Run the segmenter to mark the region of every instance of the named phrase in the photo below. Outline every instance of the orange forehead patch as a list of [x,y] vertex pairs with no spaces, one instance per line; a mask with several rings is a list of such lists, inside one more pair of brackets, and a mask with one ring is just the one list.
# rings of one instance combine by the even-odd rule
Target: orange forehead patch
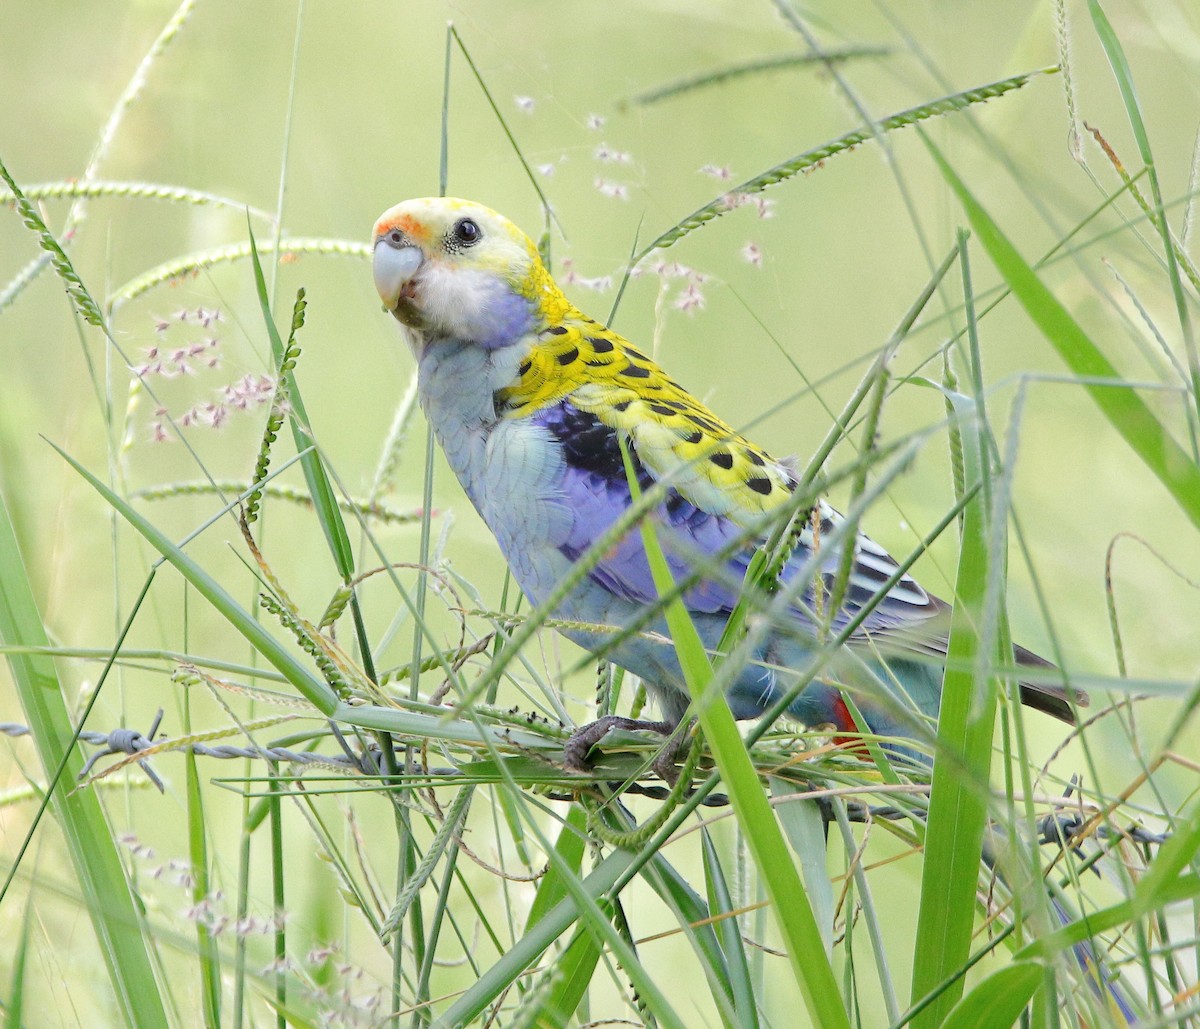
[[385,215],[375,224],[374,235],[378,237],[394,230],[400,230],[406,237],[415,241],[424,242],[428,240],[429,231],[426,225],[410,214],[402,214],[391,217]]

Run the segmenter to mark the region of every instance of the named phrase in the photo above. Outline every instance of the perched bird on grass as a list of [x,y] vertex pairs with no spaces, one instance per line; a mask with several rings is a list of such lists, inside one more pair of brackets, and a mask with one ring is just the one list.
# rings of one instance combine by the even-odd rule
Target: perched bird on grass
[[[556,285],[530,239],[506,218],[476,203],[446,197],[406,200],[383,214],[374,229],[374,282],[386,308],[402,323],[417,358],[419,398],[452,469],[497,541],[523,591],[538,605],[555,595],[585,555],[598,558],[552,612],[561,621],[598,627],[562,629],[569,638],[640,676],[662,709],[662,723],[608,716],[580,729],[565,748],[568,768],[586,768],[589,750],[612,728],[649,728],[670,735],[688,712],[690,696],[661,613],[645,619],[659,598],[637,526],[613,539],[609,530],[635,503],[626,454],[640,494],[662,483],[666,493],[648,514],[697,631],[710,652],[719,646],[754,559],[797,487],[793,469],[734,431],[627,340],[579,311]],[[737,668],[725,695],[736,718],[762,716],[824,655],[819,672],[786,707],[789,714],[809,726],[833,726],[839,734],[873,733],[903,740],[928,739],[939,710],[950,608],[906,575],[880,546],[858,532],[847,578],[840,575],[845,522],[820,501],[805,512],[778,576],[779,598],[749,660]],[[1106,982],[1094,949],[1087,940],[1073,949],[1090,985],[1120,1020],[1132,1024],[1135,1016],[1120,990]],[[1022,684],[1024,703],[1072,723],[1071,699],[1058,687]],[[840,653],[828,654],[821,638],[861,620]],[[1046,662],[1017,647],[1017,662],[1046,668]],[[603,553],[588,554],[603,539]]]
[[[634,504],[622,439],[641,493],[662,482],[666,493],[649,515],[676,582],[689,584],[683,598],[706,648],[717,649],[755,554],[797,486],[794,471],[719,419],[632,343],[579,311],[556,285],[530,239],[510,221],[482,205],[449,197],[407,200],[384,213],[374,228],[374,281],[386,308],[401,322],[418,361],[419,398],[450,465],[497,542],[522,590],[534,603],[545,603],[579,560]],[[867,536],[857,533],[848,576],[837,590],[843,518],[820,501],[803,517],[777,581],[786,601],[728,685],[725,695],[736,718],[760,716],[786,693],[822,647],[821,641],[869,609],[847,642],[787,707],[788,714],[809,726],[833,726],[838,734],[871,733],[904,739],[927,739],[940,707],[949,607],[899,571],[896,562]],[[567,765],[584,767],[589,749],[611,728],[649,727],[668,734],[687,714],[690,696],[661,614],[642,624],[658,596],[637,526],[609,544],[587,574],[556,604],[555,618],[606,630],[564,629],[565,635],[639,676],[662,710],[663,722],[639,722],[610,716],[580,730],[566,749]],[[1058,687],[1023,684],[1022,701],[1065,721],[1073,721],[1071,702]],[[1045,662],[1018,649],[1018,662],[1045,667]],[[633,625],[641,631],[622,636],[612,630]]]

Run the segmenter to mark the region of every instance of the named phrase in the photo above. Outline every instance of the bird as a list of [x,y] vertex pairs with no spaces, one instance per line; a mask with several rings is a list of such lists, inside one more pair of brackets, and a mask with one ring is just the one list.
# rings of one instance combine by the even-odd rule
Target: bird
[[[663,495],[647,514],[698,634],[710,653],[719,647],[752,562],[799,485],[795,464],[775,458],[722,420],[633,343],[577,308],[557,285],[530,237],[504,216],[474,201],[444,197],[408,199],[383,213],[373,227],[373,277],[384,308],[400,323],[416,358],[419,401],[457,481],[492,533],[522,591],[536,604],[546,604],[595,542],[606,537],[643,491],[660,486]],[[736,719],[758,718],[780,701],[833,633],[860,619],[852,633],[787,706],[787,714],[805,726],[830,729],[835,742],[851,745],[869,735],[902,741],[895,753],[925,753],[907,742],[931,741],[940,703],[951,607],[918,584],[886,551],[820,499],[803,514],[777,579],[792,594],[756,637],[751,658],[732,675],[724,695]],[[564,635],[639,677],[663,714],[661,722],[609,715],[577,730],[564,750],[566,767],[586,770],[592,749],[612,729],[648,728],[669,737],[686,723],[691,696],[661,613],[646,618],[658,596],[641,532],[636,526],[609,543],[551,612]],[[1022,702],[1070,724],[1087,695],[1054,684],[1020,683]],[[1044,672],[1050,663],[1016,646],[1015,663]],[[842,589],[836,587],[844,547],[854,548]]]
[[[635,525],[614,537],[614,530],[643,492],[660,487],[663,495],[646,513],[702,643],[712,652],[721,645],[753,562],[767,544],[773,515],[796,499],[797,473],[791,461],[776,459],[719,418],[630,341],[577,309],[555,282],[531,239],[507,218],[476,202],[444,197],[409,199],[385,211],[373,226],[373,278],[383,306],[399,322],[416,358],[419,401],[453,472],[497,542],[521,590],[539,606],[557,598],[552,614],[564,635],[640,677],[662,710],[661,722],[608,715],[578,729],[564,747],[564,766],[586,772],[591,750],[613,729],[651,729],[677,744],[689,712],[690,693],[661,612],[645,620],[659,598],[642,535]],[[775,708],[823,646],[822,625],[836,632],[858,621],[842,649],[787,705],[787,713],[807,726],[833,728],[836,743],[858,748],[867,734],[898,740],[930,739],[939,712],[951,606],[924,590],[885,550],[819,499],[792,533],[778,580],[786,603],[727,687],[726,698],[735,718],[756,718]],[[1072,948],[1092,991],[1127,1025],[1136,1022],[1134,1011],[1088,940]],[[1020,682],[1022,702],[1072,725],[1087,694],[1059,686]],[[1043,671],[1052,666],[1033,652],[1014,646],[1015,663]],[[573,587],[563,592],[578,562],[602,541],[604,547]],[[886,748],[924,768],[925,753],[887,743]],[[652,766],[669,779],[673,748],[667,745]],[[837,588],[844,546],[853,546],[843,589]],[[1056,899],[1050,899],[1061,924],[1070,920]]]

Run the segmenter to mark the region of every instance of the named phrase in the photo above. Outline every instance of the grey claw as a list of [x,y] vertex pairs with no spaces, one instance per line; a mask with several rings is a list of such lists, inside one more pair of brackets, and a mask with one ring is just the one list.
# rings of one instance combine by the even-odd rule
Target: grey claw
[[[642,720],[608,714],[578,729],[568,740],[564,749],[563,765],[567,771],[578,773],[590,772],[592,765],[589,756],[590,750],[613,729],[647,730],[669,737],[678,726],[668,722]],[[665,758],[667,765],[673,768],[677,747],[669,747],[654,761],[653,769],[664,779],[658,763]]]

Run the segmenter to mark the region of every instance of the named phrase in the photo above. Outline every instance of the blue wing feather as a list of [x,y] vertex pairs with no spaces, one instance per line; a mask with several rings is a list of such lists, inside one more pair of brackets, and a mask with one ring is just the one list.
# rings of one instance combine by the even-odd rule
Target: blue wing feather
[[[908,575],[900,576],[881,598],[879,592],[897,572],[897,563],[877,544],[859,532],[854,541],[855,555],[842,604],[830,622],[836,632],[868,604],[874,605],[851,638],[851,643],[873,641],[861,657],[874,671],[874,682],[902,681],[914,708],[931,717],[938,711],[948,625],[948,605],[925,591]],[[616,431],[567,399],[537,411],[531,419],[557,442],[563,461],[554,492],[567,514],[554,544],[564,557],[575,562],[628,510],[632,499]],[[677,490],[670,490],[653,514],[659,538],[676,581],[693,580],[684,598],[706,645],[714,648],[739,597],[749,563],[763,538],[745,540],[745,530],[726,515],[710,511]],[[771,668],[800,670],[816,644],[814,579],[820,576],[826,596],[837,572],[843,541],[832,543],[843,517],[822,502],[817,509],[819,525],[802,533],[780,576],[785,584],[805,583],[783,624],[777,623],[740,679],[731,685],[728,696],[737,717],[750,717],[764,710],[784,683]],[[590,571],[590,582],[611,597],[640,606],[654,602],[657,595],[639,531],[633,530],[614,543]],[[844,721],[838,690],[818,681],[792,705],[792,712],[809,724]],[[1071,707],[1060,688],[1022,683],[1024,702],[1066,720],[1072,720]],[[871,725],[879,732],[901,732],[903,727],[883,711],[870,714]],[[641,673],[635,646],[623,646],[613,655],[616,661]],[[630,447],[635,471],[643,490],[656,480]],[[1045,663],[1018,648],[1016,658],[1026,664]],[[879,659],[879,646],[889,654],[886,670]],[[662,676],[662,654],[650,659]],[[875,707],[870,700],[860,698],[860,708]],[[681,682],[671,687],[684,696]]]
[[[560,552],[575,561],[629,508],[632,498],[615,429],[565,401],[540,410],[533,418],[561,444],[565,468],[559,487],[572,517],[570,532],[559,544]],[[750,560],[761,539],[744,541],[744,530],[727,516],[706,510],[672,489],[654,514],[670,567],[677,580],[691,576],[703,565],[704,573],[685,597],[692,612],[728,615],[733,609]],[[654,601],[656,593],[639,532],[630,532],[608,551],[591,573],[593,581],[621,598],[643,603]],[[863,625],[863,632],[885,631],[924,621],[941,610],[940,604],[906,576],[881,600]],[[882,549],[860,535],[852,575],[835,626],[852,616],[871,600],[897,567]],[[811,544],[801,538],[781,575],[785,583],[799,575],[813,576]],[[822,573],[828,581],[836,571],[840,549],[830,546],[822,554]],[[811,631],[811,588],[792,613]],[[631,451],[640,487],[649,488],[656,479]],[[825,508],[823,533],[833,533],[839,515]]]

